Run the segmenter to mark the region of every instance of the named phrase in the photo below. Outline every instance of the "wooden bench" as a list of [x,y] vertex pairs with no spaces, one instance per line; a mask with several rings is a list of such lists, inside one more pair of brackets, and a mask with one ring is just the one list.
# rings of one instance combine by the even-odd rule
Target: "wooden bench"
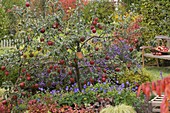
[[[142,49],[142,64],[143,68],[145,65],[145,61],[144,63],[145,57],[151,58],[155,58],[156,59],[156,63],[159,68],[159,64],[158,59],[170,60],[170,55],[154,55],[150,52],[151,53],[146,53],[145,51],[146,49],[150,49],[150,50],[154,48],[151,46],[143,46],[139,48]],[[158,45],[160,45],[160,42],[163,41],[162,44],[162,45],[166,45],[167,48],[168,47],[170,50],[170,37],[166,36],[159,35],[161,36],[157,36],[154,38],[158,41]],[[165,43],[163,40],[167,41],[166,42],[166,44]]]
[[[160,95],[162,96],[158,96],[154,97],[150,102],[149,100],[149,107],[151,108],[151,112],[154,113],[160,113],[160,106],[163,100],[164,96],[165,95]],[[170,105],[170,100],[169,103]],[[170,107],[170,106],[169,105],[169,107]]]

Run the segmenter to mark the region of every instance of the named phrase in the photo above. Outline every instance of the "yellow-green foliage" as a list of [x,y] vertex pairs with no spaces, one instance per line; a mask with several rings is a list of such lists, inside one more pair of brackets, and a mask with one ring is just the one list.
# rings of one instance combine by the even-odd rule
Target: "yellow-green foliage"
[[139,83],[143,83],[149,81],[153,80],[152,79],[152,77],[149,72],[145,69],[140,69],[135,72],[131,70],[127,70],[129,69],[125,70],[123,75],[124,77],[123,78],[121,77],[119,81],[121,82],[119,83],[126,83],[124,82],[128,81],[131,83],[135,83],[133,82]]
[[124,105],[126,104],[120,104],[122,105],[114,106],[116,107],[110,106],[101,110],[100,113],[136,113],[136,112],[132,106]]
[[3,96],[3,95],[5,91],[5,89],[1,89],[0,87],[0,97]]

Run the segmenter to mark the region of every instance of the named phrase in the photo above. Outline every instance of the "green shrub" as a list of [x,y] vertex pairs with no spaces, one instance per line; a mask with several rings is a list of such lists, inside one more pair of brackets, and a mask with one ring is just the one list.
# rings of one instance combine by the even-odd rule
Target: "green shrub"
[[104,23],[108,23],[113,22],[113,18],[112,18],[114,14],[115,10],[115,7],[113,2],[109,2],[106,0],[101,0],[100,2],[96,1],[97,2],[89,2],[85,7],[83,12],[84,14],[84,20],[85,18],[86,22],[90,22],[92,19],[94,15],[99,18],[100,21]]
[[141,0],[136,4],[134,5],[133,10],[134,10],[143,16],[142,26],[146,28],[144,30],[143,32],[144,42],[147,41],[148,41],[157,35],[170,35],[170,16],[169,18],[170,12],[170,4],[169,0]]
[[152,79],[152,75],[151,77],[150,74],[146,69],[139,68],[139,69],[133,71],[133,70],[126,69],[123,74],[119,76],[123,76],[125,77],[120,77],[120,79],[118,78],[121,84],[122,83],[126,83],[127,81],[132,84],[137,83],[141,84],[142,83],[149,81],[153,80]]
[[7,13],[6,13],[4,8],[0,6],[0,40],[6,35],[8,34],[9,21],[9,17],[8,17]]
[[[0,79],[1,77],[0,82],[0,86],[1,86],[3,82],[8,81],[13,81],[11,82],[15,83],[19,75],[18,73],[19,67],[15,66],[13,66],[6,69],[8,70],[5,71],[0,71]],[[10,54],[11,55],[15,55],[12,53],[16,50],[12,50],[6,49],[4,50],[2,55],[0,55],[0,59],[1,61],[3,57],[7,58],[4,60],[9,60],[6,56]],[[5,75],[6,72],[9,72],[9,75]],[[16,64],[14,62],[11,64]]]

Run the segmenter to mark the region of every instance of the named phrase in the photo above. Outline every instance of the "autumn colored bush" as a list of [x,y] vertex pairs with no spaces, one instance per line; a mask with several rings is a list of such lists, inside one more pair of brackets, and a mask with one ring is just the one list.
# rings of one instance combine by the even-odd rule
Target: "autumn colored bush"
[[162,102],[160,106],[161,112],[162,113],[168,113],[169,111],[169,104],[168,100],[170,99],[170,77],[168,77],[170,76],[166,77],[161,80],[159,80],[151,82],[144,83],[140,85],[137,92],[137,96],[139,96],[141,91],[145,94],[147,99],[149,100],[149,99],[152,93],[153,94],[160,96],[163,94],[164,94],[164,97]]

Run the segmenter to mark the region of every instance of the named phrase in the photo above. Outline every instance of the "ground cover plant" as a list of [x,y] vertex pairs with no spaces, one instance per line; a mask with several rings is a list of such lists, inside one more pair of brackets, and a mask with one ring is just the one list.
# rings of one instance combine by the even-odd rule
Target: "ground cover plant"
[[[132,19],[128,16],[123,14],[121,22],[104,23],[94,14],[90,21],[87,23],[83,15],[84,4],[77,0],[75,6],[70,14],[66,12],[61,8],[62,4],[57,1],[52,4],[56,4],[53,8],[57,9],[54,14],[47,13],[41,15],[31,9],[31,3],[27,2],[25,3],[25,7],[11,9],[18,21],[15,37],[25,40],[23,41],[18,40],[16,44],[16,49],[12,52],[8,52],[0,57],[1,70],[0,75],[2,79],[1,87],[5,89],[2,101],[1,111],[18,112],[28,112],[32,113],[39,112],[76,112],[80,111],[83,112],[87,111],[91,113],[94,112],[99,111],[107,105],[101,105],[103,99],[103,103],[112,105],[125,104],[133,106],[142,103],[142,100],[135,99],[135,92],[140,84],[147,81],[150,81],[150,76],[141,69],[137,48],[138,44],[140,44],[140,28],[137,22],[140,22],[139,18]],[[45,7],[47,8],[51,6],[51,2],[47,2]]]

